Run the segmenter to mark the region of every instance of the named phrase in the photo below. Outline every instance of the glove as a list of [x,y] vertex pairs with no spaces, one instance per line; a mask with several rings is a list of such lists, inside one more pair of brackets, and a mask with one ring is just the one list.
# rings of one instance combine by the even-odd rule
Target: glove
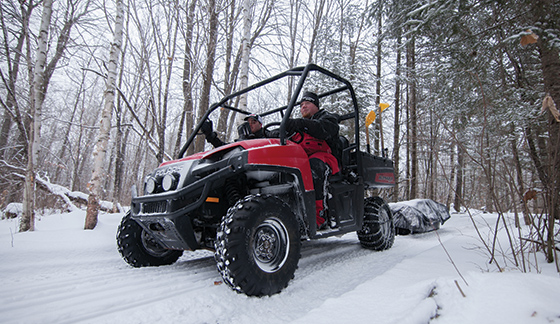
[[237,129],[239,138],[242,139],[248,139],[252,135],[250,127],[248,122],[243,122],[245,123],[240,124]]
[[207,120],[204,121],[200,129],[203,134],[207,137],[212,134],[213,130],[213,126],[212,121],[207,119]]
[[288,119],[286,122],[286,130],[287,134],[295,133],[296,132],[300,131],[304,131],[304,120],[300,118],[298,119]]

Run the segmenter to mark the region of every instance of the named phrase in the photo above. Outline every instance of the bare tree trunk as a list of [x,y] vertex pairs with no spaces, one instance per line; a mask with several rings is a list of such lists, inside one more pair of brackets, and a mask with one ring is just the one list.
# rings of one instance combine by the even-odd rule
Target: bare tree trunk
[[[235,0],[230,0],[228,7],[229,12],[225,16],[226,36],[225,34],[226,42],[224,72],[224,82],[223,95],[226,96],[232,92],[236,79],[236,73],[232,71],[239,71],[238,61],[232,69],[233,45],[237,23],[237,9]],[[222,109],[220,112],[216,129],[220,138],[224,138],[227,142],[229,138],[228,126],[228,119],[230,115],[230,109]],[[243,41],[236,55],[239,56],[243,49]]]
[[[546,256],[549,263],[554,262],[556,245],[554,238],[555,232],[554,227],[556,219],[560,219],[560,123],[552,112],[560,108],[560,52],[557,47],[554,47],[551,40],[544,40],[540,37],[537,43],[541,59],[544,85],[544,89],[547,93],[543,103],[543,108],[548,110],[548,141],[547,145],[548,161],[548,177],[549,181],[546,187],[545,197],[548,201],[547,239]],[[542,20],[542,24],[551,28],[560,28],[559,22],[550,17],[557,17],[560,13],[551,0],[541,0],[532,2],[532,14]]]
[[[203,83],[200,102],[199,101],[198,116],[199,119],[206,113],[209,107],[212,83],[215,61],[216,49],[218,32],[217,28],[218,24],[218,10],[216,0],[208,0],[208,11],[209,23],[207,31],[208,33],[208,37],[205,68],[203,74]],[[204,146],[204,137],[200,136],[196,138],[195,145],[195,151],[198,152],[203,150]]]
[[[6,62],[8,68],[8,79],[4,84],[7,90],[5,106],[7,109],[3,116],[2,126],[0,130],[0,156],[5,155],[6,157],[8,140],[11,128],[14,121],[17,123],[19,132],[25,135],[24,137],[27,138],[24,122],[21,116],[20,109],[17,105],[15,94],[15,87],[18,76],[22,53],[23,46],[28,36],[29,21],[33,10],[38,4],[28,3],[23,3],[20,8],[21,28],[17,37],[15,48],[10,48],[8,27],[3,17],[8,13],[4,9],[3,5],[0,1],[0,18],[4,40],[3,48],[4,47]],[[14,108],[14,117],[10,110]],[[14,17],[17,14],[13,13]]]
[[[127,140],[129,130],[127,128],[127,136],[124,135],[122,123],[127,113],[123,114],[122,104],[122,100],[120,96],[117,96],[117,101],[115,109],[116,115],[116,134],[115,145],[116,149],[115,166],[113,184],[114,187],[112,200],[113,204],[113,213],[119,212],[118,207],[122,197],[122,187],[123,183],[122,180],[124,169],[124,160],[126,152],[126,138]],[[119,71],[118,82],[118,86],[121,87],[123,81],[123,77],[125,64],[125,55],[127,51],[128,36],[121,51],[121,65]],[[126,28],[123,20],[123,28],[128,29],[128,24],[130,15],[130,11],[127,11]]]
[[486,176],[486,199],[485,203],[487,212],[492,213],[494,212],[494,203],[498,202],[494,200],[495,194],[495,188],[494,169],[489,150],[490,145],[489,144],[489,136],[487,132],[484,136],[483,154],[482,158],[484,162],[484,167],[486,170],[485,174]]
[[454,181],[456,172],[455,161],[455,152],[452,148],[450,153],[449,158],[451,169],[449,179],[450,179],[449,184],[448,193],[446,201],[446,205],[448,209],[450,209],[450,205],[453,198],[452,198],[454,194],[454,191],[452,187],[452,181]]
[[429,128],[430,134],[429,138],[427,142],[429,143],[427,149],[429,150],[427,160],[427,171],[426,169],[427,177],[427,181],[426,185],[427,189],[427,197],[433,200],[437,200],[435,196],[436,177],[437,173],[437,164],[436,162],[438,158],[436,145],[437,145],[436,133],[435,128],[436,126],[433,119],[433,109],[429,109]]
[[456,212],[460,212],[461,207],[463,199],[463,181],[464,159],[464,153],[462,145],[459,143],[457,143],[457,165],[456,180],[456,184],[454,204],[454,208]]
[[72,191],[78,191],[80,184],[79,180],[80,180],[79,174],[80,166],[82,162],[81,156],[82,148],[81,142],[84,135],[84,128],[82,125],[83,120],[84,110],[81,110],[79,120],[79,133],[78,138],[76,142],[77,143],[76,148],[76,152],[71,154],[75,154],[70,187]]
[[[82,96],[85,92],[84,88],[84,84],[86,79],[86,72],[82,70],[82,77],[77,91],[76,92],[76,98],[74,102],[73,109],[69,120],[68,125],[63,136],[63,141],[59,155],[59,159],[62,160],[64,159],[67,153],[67,149],[70,144],[70,134],[72,130],[72,125],[74,121],[78,108],[82,99]],[[59,183],[59,178],[61,174],[61,168],[57,168],[54,179],[55,183]]]
[[[411,160],[410,162],[411,140],[410,111],[409,107],[410,103],[410,95],[409,97],[410,89],[410,83],[406,80],[406,104],[405,115],[406,113],[405,122],[406,126],[405,131],[405,136],[406,140],[405,142],[406,154],[405,169],[406,179],[404,193],[405,200],[410,200],[411,174]],[[408,69],[408,57],[407,59],[406,67],[407,71],[406,74],[408,79],[409,74]]]
[[413,199],[417,198],[418,180],[418,167],[417,144],[418,143],[417,128],[416,82],[415,67],[415,44],[414,39],[410,39],[407,46],[407,60],[408,76],[409,90],[408,97],[409,95],[408,109],[410,113],[410,163],[411,161],[410,170],[410,194],[409,199]]
[[34,69],[33,91],[31,93],[33,97],[31,101],[31,111],[32,121],[30,127],[30,133],[28,145],[28,158],[24,191],[22,218],[20,224],[20,231],[34,231],[34,215],[35,185],[35,168],[40,149],[40,135],[42,112],[42,105],[46,94],[44,84],[46,64],[48,35],[52,12],[52,0],[45,0],[43,4],[43,12],[39,34],[36,61]]
[[[296,44],[299,22],[299,16],[301,4],[301,1],[295,0],[290,0],[290,14],[289,29],[290,45],[288,61],[288,68],[290,69],[294,67],[296,60]],[[289,78],[288,83],[288,87],[287,102],[291,99],[294,86],[293,82],[293,78]]]
[[[158,103],[158,107],[161,107],[160,110],[157,123],[157,130],[159,142],[158,143],[158,152],[156,156],[159,164],[162,163],[166,156],[165,149],[165,132],[167,124],[168,107],[169,95],[169,91],[176,48],[176,42],[179,25],[179,16],[177,0],[172,3],[172,17],[169,18],[170,21],[168,25],[170,30],[165,32],[173,33],[173,38],[165,41],[166,44],[161,43],[163,55],[163,58],[160,58],[160,65],[164,66],[167,65],[167,69],[165,72],[165,83],[163,93],[163,102]],[[164,38],[159,35],[156,37],[159,39]],[[159,34],[159,30],[153,32]]]
[[[254,2],[250,0],[244,0],[243,5],[243,25],[242,48],[241,68],[240,73],[240,89],[246,88],[248,85],[249,63],[250,52],[251,50],[250,44],[251,30],[251,8],[254,4]],[[247,93],[241,96],[239,106],[241,110],[246,110],[247,106]]]
[[[383,16],[382,11],[382,2],[379,2],[378,19],[377,39],[376,66],[376,96],[375,100],[376,104],[376,107],[379,107],[381,94],[381,78],[382,38],[382,20]],[[380,141],[383,142],[382,135],[382,114],[380,109],[377,120],[374,124],[376,129],[374,130],[374,134],[376,134],[374,141],[374,152],[380,155],[383,155],[382,149],[383,143],[380,149]]]
[[529,148],[529,154],[537,172],[538,177],[545,187],[548,185],[549,179],[547,174],[547,170],[545,168],[541,159],[541,155],[535,144],[535,138],[540,136],[540,132],[537,132],[537,134],[534,134],[534,130],[530,125],[525,128],[526,141]]
[[[270,19],[273,8],[274,8],[275,0],[268,0],[260,5],[263,6],[258,18],[256,16],[256,2],[252,2],[251,6],[255,7],[251,20],[256,22],[258,19],[258,25],[253,29],[251,26],[252,34],[249,34],[248,41],[248,48],[252,49],[256,40],[261,34],[263,30],[267,25],[269,19]],[[231,73],[227,73],[230,69],[226,69],[227,78],[227,82],[224,83],[224,95],[229,95],[233,90],[238,79],[239,79],[240,69],[242,66],[241,61],[243,54],[243,43],[241,43],[236,54]],[[221,110],[219,119],[218,130],[224,134],[224,138],[231,138],[231,133],[233,129],[232,125],[234,121],[234,118],[230,118],[228,126],[228,118],[230,111],[228,110]],[[232,21],[235,27],[235,22],[233,21],[233,17],[231,17]],[[230,50],[228,55],[232,55]],[[230,5],[234,5],[233,1]],[[239,86],[240,89],[243,86]]]
[[116,0],[116,15],[114,33],[114,40],[111,46],[108,65],[108,76],[106,82],[106,89],[104,95],[104,99],[105,103],[101,118],[101,126],[99,132],[96,148],[94,154],[94,166],[91,179],[88,185],[89,193],[87,210],[84,229],[94,229],[97,223],[100,196],[103,191],[102,184],[104,173],[104,162],[110,135],[111,119],[115,96],[115,87],[119,57],[121,49],[123,34],[123,21],[124,11],[123,0]]
[[[190,4],[188,7],[185,38],[185,58],[183,64],[183,72],[182,89],[184,101],[182,113],[175,145],[174,157],[177,157],[181,148],[182,142],[182,133],[184,128],[189,136],[192,131],[194,122],[194,108],[192,90],[194,82],[193,78],[195,67],[192,42],[193,42],[194,16],[197,0],[191,0]],[[192,154],[194,151],[194,145],[191,145],[186,155]]]
[[[350,43],[350,54],[349,52],[350,60],[350,78],[349,76],[350,81],[354,81],[356,74],[356,56],[357,50],[361,41],[361,37],[362,31],[364,27],[367,22],[366,19],[367,16],[364,12],[361,17],[358,27],[358,31],[354,41]],[[369,8],[369,2],[370,1],[366,0],[364,6],[366,9]]]
[[344,12],[345,6],[344,0],[338,0],[338,1],[340,5],[340,15],[339,24],[340,22],[339,29],[339,52],[342,53],[343,42],[345,21],[344,19],[344,15],[345,11]]
[[313,58],[315,43],[322,18],[324,6],[325,4],[325,0],[319,0],[315,2],[315,7],[313,17],[314,20],[311,39],[309,45],[309,52],[308,63],[312,63],[313,62]]
[[[517,137],[515,131],[515,127],[513,123],[511,123],[511,139],[510,143],[512,152],[512,156],[516,171],[517,191],[517,199],[514,199],[514,205],[516,200],[521,201],[524,218],[525,225],[529,225],[531,222],[527,206],[527,202],[523,198],[525,191],[525,187],[524,187],[522,170],[517,145]],[[515,195],[515,192],[512,192],[512,195]],[[515,226],[519,227],[520,223]],[[519,220],[516,218],[516,222]]]
[[[3,115],[2,121],[2,125],[0,128],[0,157],[4,155],[8,141],[9,136],[11,128],[12,128],[13,121],[9,113],[5,112]],[[7,107],[11,108],[13,107],[9,106]],[[8,103],[5,104],[8,105]]]
[[393,157],[395,177],[395,185],[393,189],[393,202],[397,202],[399,199],[399,184],[400,166],[399,168],[400,160],[400,130],[401,126],[400,121],[400,101],[401,93],[400,95],[401,85],[400,79],[401,75],[401,58],[402,54],[401,47],[401,36],[399,31],[397,38],[396,68],[395,106],[394,126],[393,149]]

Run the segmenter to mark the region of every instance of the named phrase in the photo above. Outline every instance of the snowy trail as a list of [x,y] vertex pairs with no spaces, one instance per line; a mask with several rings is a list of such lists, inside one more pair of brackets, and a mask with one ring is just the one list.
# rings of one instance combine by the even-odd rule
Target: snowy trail
[[[273,323],[299,322],[341,323],[350,316],[352,322],[370,322],[372,315],[385,324],[405,315],[424,323],[428,321],[437,307],[435,300],[426,296],[437,286],[437,278],[458,277],[440,245],[435,233],[397,237],[394,246],[387,251],[379,252],[362,249],[354,232],[343,237],[303,242],[302,255],[295,277],[284,291],[271,297],[251,298],[234,292],[222,284],[211,251],[187,252],[172,266],[136,269],[129,266],[122,260],[116,249],[115,234],[121,215],[101,215],[99,227],[92,231],[82,231],[84,212],[75,213],[43,217],[37,224],[37,232],[10,234],[9,227],[15,228],[15,221],[0,221],[0,275],[2,286],[0,293],[0,322],[5,323]],[[473,244],[470,220],[455,215],[438,233],[444,245],[457,246],[454,251],[463,250]],[[477,256],[456,255],[457,261],[465,271],[472,268]],[[395,299],[401,302],[396,306],[391,306]]]
[[[65,255],[68,261],[63,264],[48,261],[57,259],[55,251],[41,251],[40,255],[29,255],[24,262],[29,271],[38,267],[42,270],[34,276],[16,278],[5,283],[5,289],[0,295],[3,302],[0,306],[0,314],[14,314],[15,322],[74,323],[82,321],[92,322],[97,319],[101,320],[132,312],[142,312],[144,308],[158,308],[165,304],[173,304],[179,299],[191,304],[193,299],[204,303],[209,290],[219,289],[221,294],[229,295],[225,302],[211,307],[224,309],[224,320],[237,313],[251,314],[251,305],[241,313],[238,309],[232,309],[227,300],[231,298],[248,298],[234,293],[224,286],[213,288],[214,282],[221,279],[215,268],[215,264],[210,252],[187,252],[176,264],[167,267],[135,269],[124,264],[117,252],[109,248],[115,242],[103,242],[103,249],[92,246],[90,251],[76,250]],[[341,238],[303,242],[302,257],[294,279],[284,293],[267,299],[287,299],[284,295],[296,294],[285,301],[287,308],[295,310],[290,316],[292,320],[323,303],[326,298],[333,298],[353,289],[361,283],[385,272],[398,263],[409,254],[416,254],[437,245],[432,239],[426,244],[414,244],[414,250],[397,242],[391,251],[375,252],[361,248],[354,234],[349,234]],[[265,314],[263,321],[275,321],[268,314],[267,307],[272,305],[264,305],[259,311]],[[251,318],[258,318],[258,314],[252,314]],[[24,257],[20,254],[16,259]]]

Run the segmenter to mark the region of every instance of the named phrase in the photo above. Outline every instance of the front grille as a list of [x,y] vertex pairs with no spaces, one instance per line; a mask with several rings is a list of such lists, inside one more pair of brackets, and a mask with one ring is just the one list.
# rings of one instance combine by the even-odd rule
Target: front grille
[[142,212],[145,214],[162,213],[166,212],[167,210],[167,201],[163,201],[151,202],[147,202],[142,204],[143,208]]

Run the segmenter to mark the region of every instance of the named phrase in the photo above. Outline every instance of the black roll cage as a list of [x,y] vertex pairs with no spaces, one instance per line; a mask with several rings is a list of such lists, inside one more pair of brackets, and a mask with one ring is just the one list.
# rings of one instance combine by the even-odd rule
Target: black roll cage
[[287,140],[286,131],[286,122],[291,115],[293,108],[298,105],[297,99],[310,72],[316,71],[334,79],[344,84],[344,86],[319,94],[318,97],[321,98],[337,93],[348,90],[351,96],[354,111],[340,117],[340,120],[355,119],[355,142],[359,151],[359,113],[356,95],[354,90],[350,82],[334,73],[314,64],[309,64],[305,66],[296,67],[259,82],[226,96],[216,103],[212,104],[197,124],[187,141],[183,146],[178,154],[177,159],[181,159],[194,140],[201,128],[203,123],[209,116],[213,112],[218,108],[225,108],[243,114],[248,115],[251,113],[241,109],[225,104],[232,99],[251,91],[288,76],[298,76],[300,77],[297,85],[288,105],[270,110],[259,115],[265,116],[280,112],[282,118],[280,129],[280,144],[285,145]]

